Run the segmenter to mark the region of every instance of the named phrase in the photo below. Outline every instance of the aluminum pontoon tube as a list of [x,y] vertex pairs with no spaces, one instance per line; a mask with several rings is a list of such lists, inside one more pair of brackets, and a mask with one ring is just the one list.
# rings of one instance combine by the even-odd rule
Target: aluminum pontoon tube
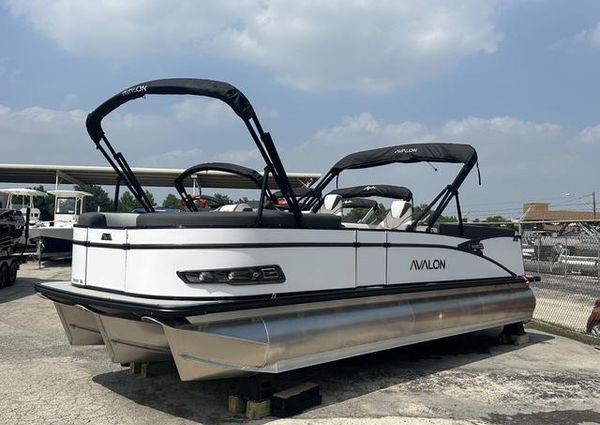
[[164,332],[160,327],[153,323],[124,319],[95,313],[93,314],[111,359],[114,363],[147,362],[153,362],[170,360],[172,357]]
[[[527,283],[515,283],[466,288],[442,289],[431,291],[367,297],[207,314],[186,318],[191,324],[174,326],[147,316],[140,321],[109,316],[99,312],[55,302],[72,344],[86,343],[81,339],[72,338],[75,330],[82,336],[102,335],[112,360],[116,362],[175,360],[180,377],[183,381],[222,378],[259,372],[276,373],[367,353],[531,319],[535,304],[534,296]],[[80,333],[85,328],[92,333]],[[91,338],[88,343],[97,343]]]
[[323,303],[319,306],[294,306],[295,308],[234,320],[211,322],[209,317],[203,318],[203,322],[183,327],[163,326],[173,356],[182,380],[210,379],[231,376],[234,371],[277,373],[376,351],[473,331],[531,319],[536,300],[528,285],[499,285],[492,288],[441,290],[434,293],[419,293],[374,297],[367,299],[341,300]]
[[82,306],[76,305],[70,305],[54,302],[55,307],[59,316],[64,330],[71,345],[100,345],[104,344],[103,339],[99,330],[95,319],[92,312],[88,309]]

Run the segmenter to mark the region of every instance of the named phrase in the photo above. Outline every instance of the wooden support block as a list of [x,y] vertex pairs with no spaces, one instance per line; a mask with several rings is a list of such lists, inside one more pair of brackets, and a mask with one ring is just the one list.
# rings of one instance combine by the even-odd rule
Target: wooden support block
[[176,369],[174,363],[169,361],[164,362],[158,362],[142,363],[140,373],[143,378],[149,378],[155,376],[163,375],[173,373]]
[[511,337],[511,343],[517,346],[525,345],[530,342],[529,341],[529,337],[528,333],[523,335],[512,335]]
[[274,394],[271,398],[271,410],[273,415],[279,417],[288,417],[298,414],[311,407],[321,404],[322,400],[319,385],[307,382]]
[[236,395],[229,395],[228,400],[228,411],[235,414],[244,413],[246,410],[246,401],[244,400],[240,397]]
[[271,409],[270,407],[271,401],[268,399],[264,400],[256,401],[248,401],[246,405],[246,419],[258,419],[266,417],[271,414]]
[[132,374],[139,374],[141,371],[141,363],[138,363],[132,362],[128,365],[130,366],[130,370]]

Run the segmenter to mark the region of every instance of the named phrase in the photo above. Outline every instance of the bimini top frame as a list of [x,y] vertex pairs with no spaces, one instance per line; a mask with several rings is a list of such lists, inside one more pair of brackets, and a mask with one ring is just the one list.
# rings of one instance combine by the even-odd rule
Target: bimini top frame
[[463,229],[463,222],[458,195],[458,190],[473,167],[477,165],[477,153],[472,146],[465,144],[441,143],[423,143],[417,144],[397,145],[357,152],[348,155],[337,162],[313,189],[309,195],[303,198],[303,209],[315,210],[322,204],[323,200],[321,195],[326,186],[344,170],[355,169],[362,169],[376,167],[394,163],[415,163],[419,162],[458,163],[464,164],[452,183],[445,187],[424,210],[421,214],[406,230],[414,230],[417,224],[427,216],[437,203],[437,206],[432,214],[427,219],[427,232],[431,229],[451,200],[455,197],[461,234]]
[[243,93],[233,86],[224,82],[200,79],[189,79],[179,78],[148,81],[134,85],[115,95],[103,103],[88,115],[86,122],[87,131],[97,148],[101,152],[118,175],[147,212],[153,212],[154,209],[122,153],[115,150],[107,139],[101,124],[104,117],[128,101],[143,97],[148,94],[167,95],[194,95],[214,98],[223,101],[242,119],[266,164],[264,178],[268,180],[268,176],[271,172],[298,224],[302,221],[302,215],[292,188],[270,134],[263,129],[252,106]]

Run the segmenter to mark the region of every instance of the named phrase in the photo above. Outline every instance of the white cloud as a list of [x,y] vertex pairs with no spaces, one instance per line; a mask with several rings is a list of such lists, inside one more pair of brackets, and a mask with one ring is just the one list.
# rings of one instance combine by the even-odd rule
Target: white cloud
[[178,122],[188,122],[204,126],[217,126],[230,125],[237,122],[239,119],[231,109],[231,108],[221,101],[212,99],[196,98],[190,98],[177,102],[171,106],[171,111]]
[[594,47],[600,47],[600,22],[598,22],[594,28],[584,30],[580,32],[573,37],[575,41],[580,41],[586,42],[590,44]]
[[587,145],[600,145],[600,125],[591,127],[587,127],[581,130],[577,135],[576,140],[581,142]]
[[121,59],[150,54],[213,55],[264,68],[273,73],[278,81],[296,88],[313,91],[332,90],[354,90],[368,92],[388,91],[432,78],[451,68],[468,55],[495,52],[503,35],[495,29],[494,16],[499,0],[457,0],[451,3],[443,0],[403,1],[355,0],[311,0],[296,2],[273,0],[202,2],[183,0],[176,3],[156,0],[136,1],[84,2],[76,0],[5,0],[13,15],[25,19],[38,31],[68,51],[79,54]]

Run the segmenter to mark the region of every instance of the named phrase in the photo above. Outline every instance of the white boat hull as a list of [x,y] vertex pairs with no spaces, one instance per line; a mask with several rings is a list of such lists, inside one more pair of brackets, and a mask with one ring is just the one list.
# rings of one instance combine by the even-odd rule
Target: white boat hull
[[[49,282],[36,285],[37,290],[54,301],[71,345],[104,343],[112,361],[120,363],[174,360],[182,380],[213,379],[260,372],[277,373],[348,357],[472,331],[530,320],[536,302],[525,278],[519,239],[502,232],[479,240],[433,233],[353,229],[201,228],[112,228],[74,227],[72,282]],[[231,268],[256,267],[278,265],[285,275],[281,281],[243,284],[190,282],[182,278],[182,272]]]

